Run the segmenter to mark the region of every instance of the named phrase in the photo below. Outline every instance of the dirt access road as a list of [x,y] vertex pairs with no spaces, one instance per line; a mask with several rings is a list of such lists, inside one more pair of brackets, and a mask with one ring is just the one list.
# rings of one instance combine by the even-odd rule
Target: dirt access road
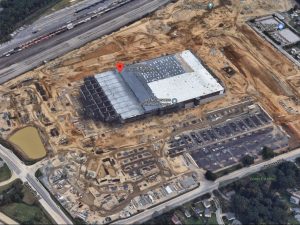
[[[150,118],[125,125],[116,129],[101,124],[94,130],[97,134],[106,133],[95,142],[100,146],[118,148],[124,146],[138,145],[143,137],[151,136],[158,139],[170,135],[172,125],[180,123],[188,118],[202,116],[204,112],[237,103],[246,97],[251,97],[257,100],[273,117],[277,123],[284,125],[292,135],[300,137],[299,114],[288,113],[279,101],[286,101],[292,97],[299,98],[300,82],[300,73],[297,67],[262,38],[257,35],[245,22],[250,18],[288,9],[293,6],[292,1],[258,0],[246,0],[242,2],[238,0],[214,0],[215,8],[209,12],[205,6],[209,1],[180,0],[159,10],[147,17],[110,35],[94,41],[79,49],[69,53],[41,67],[3,85],[3,89],[27,77],[35,77],[41,80],[47,87],[52,96],[56,96],[59,91],[67,87],[77,88],[84,77],[114,68],[116,61],[122,61],[129,64],[188,49],[192,50],[198,57],[202,59],[223,82],[226,88],[226,97],[196,108],[183,111],[176,114]],[[66,119],[58,125],[63,128],[66,135],[73,136],[71,122]],[[232,66],[237,72],[233,77],[228,78],[222,69],[227,66]],[[300,110],[299,105],[292,103],[292,108]],[[66,118],[69,117],[70,112],[66,111]]]

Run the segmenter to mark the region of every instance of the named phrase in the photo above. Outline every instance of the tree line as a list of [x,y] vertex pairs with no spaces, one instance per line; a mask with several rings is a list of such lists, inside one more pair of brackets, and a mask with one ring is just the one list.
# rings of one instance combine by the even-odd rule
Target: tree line
[[239,220],[244,224],[287,224],[289,215],[290,213],[288,204],[282,200],[281,194],[285,193],[288,188],[300,187],[300,169],[293,163],[289,162],[285,162],[276,167],[271,168],[236,182],[229,186],[232,189],[236,192],[231,201],[231,209],[236,215]]
[[57,0],[1,0],[0,3],[0,8],[3,8],[0,12],[0,42],[4,42],[10,40],[10,34],[19,26],[23,25],[24,20],[28,17],[35,13],[38,10],[46,6],[51,3],[59,1]]

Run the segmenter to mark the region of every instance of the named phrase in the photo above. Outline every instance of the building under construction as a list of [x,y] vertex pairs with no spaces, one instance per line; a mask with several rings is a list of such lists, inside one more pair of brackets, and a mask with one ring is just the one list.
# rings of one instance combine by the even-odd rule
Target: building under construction
[[123,122],[135,120],[150,115],[156,115],[163,114],[183,108],[190,108],[203,103],[210,101],[224,93],[224,88],[219,81],[200,61],[194,54],[187,50],[176,54],[162,57],[126,66],[121,74],[114,70],[101,73],[91,77],[85,78],[80,90],[84,113],[86,117],[105,122]]

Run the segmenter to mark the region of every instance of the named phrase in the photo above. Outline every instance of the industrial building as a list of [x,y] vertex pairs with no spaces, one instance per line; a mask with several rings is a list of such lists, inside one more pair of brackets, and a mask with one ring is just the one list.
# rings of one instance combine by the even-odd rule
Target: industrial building
[[184,108],[190,108],[214,99],[224,93],[224,88],[219,81],[200,61],[191,51],[187,50],[182,52],[126,66],[122,72],[118,73],[116,70],[103,72],[94,76],[85,78],[80,90],[80,97],[85,115],[89,118],[105,122],[125,122],[135,120],[150,115],[158,115]]

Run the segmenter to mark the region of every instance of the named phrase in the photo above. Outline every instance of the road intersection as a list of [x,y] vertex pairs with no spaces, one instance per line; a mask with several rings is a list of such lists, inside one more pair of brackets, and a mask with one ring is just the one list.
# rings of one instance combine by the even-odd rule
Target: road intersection
[[114,222],[113,224],[131,224],[142,223],[147,221],[154,217],[152,215],[158,215],[163,213],[170,209],[175,208],[181,205],[194,199],[199,196],[203,195],[217,189],[224,184],[228,184],[234,181],[250,175],[268,167],[275,165],[279,162],[286,160],[287,161],[292,161],[300,156],[300,148],[292,151],[278,156],[270,160],[235,171],[227,175],[221,177],[214,182],[208,181],[203,181],[198,188],[163,203],[128,218]]
[[[213,191],[219,188],[222,184],[226,183],[226,184],[250,175],[275,164],[282,161],[292,161],[299,157],[300,157],[300,148],[278,156],[270,160],[235,171],[218,179],[215,182],[204,180],[198,188],[158,205],[126,219],[114,222],[113,224],[131,224],[144,222],[152,218],[154,214],[161,214],[169,210],[192,200],[197,197]],[[35,176],[35,173],[40,166],[45,162],[43,161],[31,166],[27,166],[10,150],[0,145],[0,157],[6,162],[8,166],[16,175],[20,179],[24,182],[28,182],[32,189],[36,191],[39,197],[39,201],[44,208],[52,217],[57,224],[72,224],[71,219],[67,216],[64,213],[52,198],[48,192],[38,180]]]
[[43,208],[49,213],[56,224],[73,224],[71,219],[66,215],[64,213],[52,198],[48,192],[38,180],[35,176],[35,173],[38,168],[36,165],[31,166],[27,166],[10,150],[1,145],[0,146],[0,157],[5,161],[8,166],[24,184],[26,181],[34,191],[36,191],[39,197],[39,201]]

